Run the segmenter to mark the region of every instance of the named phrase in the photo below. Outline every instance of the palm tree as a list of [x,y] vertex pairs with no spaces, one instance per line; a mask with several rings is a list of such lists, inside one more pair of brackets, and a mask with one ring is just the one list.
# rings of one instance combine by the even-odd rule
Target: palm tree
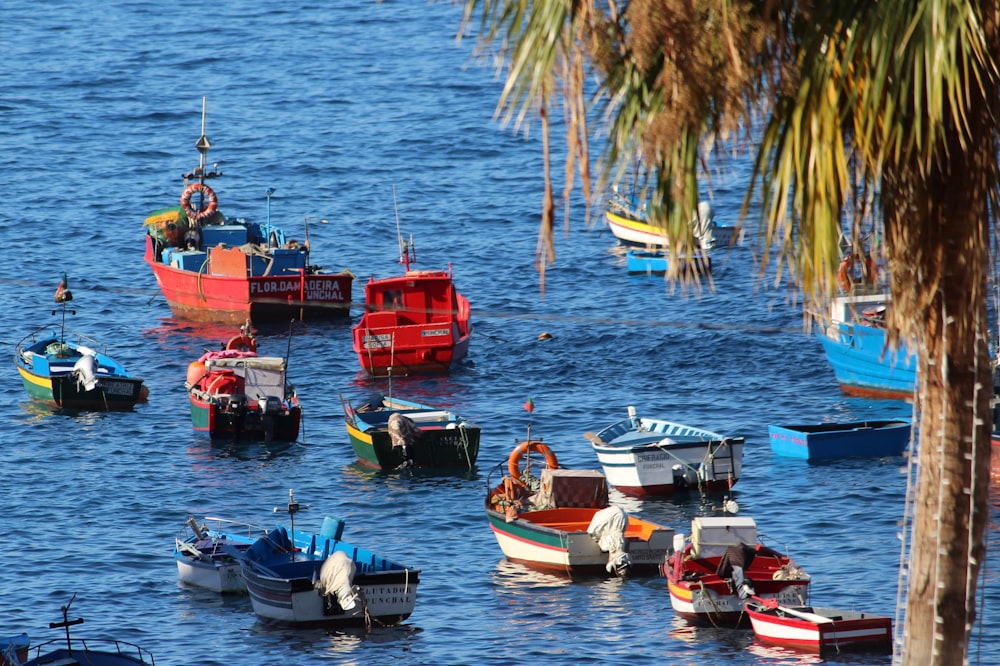
[[[721,145],[748,145],[755,153],[757,176],[748,190],[744,212],[761,196],[762,257],[790,273],[809,305],[818,308],[835,293],[840,232],[845,216],[874,218],[882,227],[892,300],[890,338],[918,351],[918,475],[910,552],[901,664],[963,663],[972,629],[988,508],[992,383],[986,303],[991,215],[1000,201],[998,155],[1000,108],[1000,4],[995,0],[844,1],[813,4],[781,0],[465,0],[465,20],[479,19],[481,47],[496,46],[507,71],[499,107],[508,121],[522,122],[535,112],[541,118],[547,169],[537,264],[541,270],[554,259],[554,205],[549,166],[549,114],[561,105],[567,121],[566,201],[578,172],[586,198],[619,179],[634,159],[648,165],[654,220],[680,253],[693,247],[688,224],[708,154],[718,154]],[[607,137],[595,187],[588,158],[588,117],[604,118]],[[878,197],[857,197],[857,188],[871,188]],[[760,141],[750,140],[756,128],[764,129]]]

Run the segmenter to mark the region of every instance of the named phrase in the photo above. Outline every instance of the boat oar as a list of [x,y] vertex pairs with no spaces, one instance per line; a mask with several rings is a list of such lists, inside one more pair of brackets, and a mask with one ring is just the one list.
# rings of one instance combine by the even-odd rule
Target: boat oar
[[758,596],[753,596],[752,599],[761,605],[764,609],[771,610],[778,610],[785,613],[816,624],[831,623],[834,621],[827,617],[813,613],[800,611],[784,606],[780,605],[777,599],[765,599]]

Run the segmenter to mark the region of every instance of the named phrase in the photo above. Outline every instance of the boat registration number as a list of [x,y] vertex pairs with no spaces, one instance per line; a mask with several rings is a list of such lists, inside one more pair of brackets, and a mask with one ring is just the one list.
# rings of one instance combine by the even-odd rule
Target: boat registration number
[[429,329],[421,331],[422,337],[427,337],[448,336],[451,331],[447,329]]
[[128,396],[132,394],[132,385],[126,382],[116,381],[101,381],[100,384],[106,394]]
[[391,347],[392,338],[390,334],[376,334],[374,335],[366,335],[363,339],[363,348],[368,349],[378,349]]

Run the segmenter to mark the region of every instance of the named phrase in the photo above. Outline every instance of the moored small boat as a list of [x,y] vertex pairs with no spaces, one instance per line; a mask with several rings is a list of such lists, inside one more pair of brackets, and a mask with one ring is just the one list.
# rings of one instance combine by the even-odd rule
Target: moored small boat
[[299,434],[302,410],[295,388],[286,381],[287,359],[282,357],[258,355],[256,341],[247,322],[238,336],[233,336],[220,351],[209,351],[188,366],[185,387],[188,391],[192,424],[196,431],[204,432],[214,439],[227,439],[237,441],[295,441]]
[[[15,649],[10,653],[5,652],[0,659],[0,664],[9,663],[13,666],[133,666],[137,665],[156,666],[151,652],[139,646],[122,640],[72,637],[70,628],[83,623],[83,618],[69,619],[68,613],[76,593],[62,609],[62,621],[49,623],[49,629],[64,629],[65,633],[63,637],[46,641],[29,647],[27,636],[23,634],[10,642]],[[27,657],[26,661],[19,659],[22,655]]]
[[635,275],[665,275],[673,267],[677,272],[695,275],[706,275],[711,273],[711,259],[703,250],[689,257],[675,257],[665,249],[648,249],[626,248],[626,259],[627,273]]
[[365,312],[352,330],[354,351],[363,370],[370,376],[402,376],[425,373],[447,373],[467,356],[473,328],[470,321],[471,311],[468,299],[456,290],[451,269],[423,271],[411,270],[411,264],[417,261],[412,239],[408,245],[402,242],[400,263],[405,265],[405,274],[377,279],[373,276],[365,286]]
[[33,331],[19,341],[15,347],[14,362],[28,395],[31,399],[56,408],[95,411],[127,411],[148,398],[148,391],[142,378],[133,375],[120,363],[108,355],[106,346],[90,337],[67,328],[65,324],[68,303],[73,298],[64,275],[55,296],[56,303],[61,304],[62,324],[44,326]]
[[[369,550],[342,540],[343,522],[327,517],[319,534],[300,532],[280,526],[259,539],[241,555],[242,572],[254,611],[261,619],[298,626],[391,626],[406,620],[413,612],[416,602],[420,570],[401,565]],[[293,517],[299,508],[290,491],[288,514]]]
[[873,457],[900,456],[905,450],[911,436],[911,423],[907,420],[873,420],[869,421],[797,425],[769,424],[770,448],[777,454],[789,457],[811,460],[851,457]]
[[361,465],[382,470],[392,470],[404,467],[472,469],[478,457],[480,438],[480,427],[448,409],[441,409],[391,396],[379,395],[354,408],[349,401],[343,401],[346,429],[355,453]]
[[593,433],[585,433],[611,485],[625,494],[638,497],[649,496],[668,496],[685,491],[715,492],[728,490],[737,482],[742,470],[744,438],[726,436],[704,429],[664,420],[637,417],[635,407],[629,406],[628,417]]
[[[661,248],[667,245],[665,231],[648,222],[645,210],[646,206],[635,197],[627,197],[613,191],[607,202],[606,220],[613,235],[624,245],[643,248]],[[691,221],[692,232],[699,248],[706,250],[737,245],[743,242],[743,230],[735,226],[719,224],[715,219],[711,206],[706,200],[698,203],[698,209]]]
[[267,534],[267,529],[247,523],[209,516],[197,522],[192,518],[188,519],[183,530],[175,538],[174,553],[180,582],[204,588],[223,594],[233,594],[246,593],[246,586],[241,573],[240,554],[247,549],[259,538]]
[[763,599],[774,599],[780,604],[794,606],[805,605],[808,601],[809,576],[788,557],[757,542],[756,522],[750,517],[723,516],[719,517],[698,517],[692,520],[690,542],[685,545],[682,536],[678,534],[674,552],[664,564],[672,608],[677,615],[690,622],[715,626],[737,626],[746,624],[747,618],[744,609],[745,600],[753,596]]
[[347,270],[334,273],[311,263],[308,225],[304,227],[305,242],[286,237],[283,228],[271,223],[271,199],[274,189],[267,189],[267,220],[263,223],[250,222],[245,217],[226,217],[218,208],[218,197],[207,181],[223,176],[221,172],[207,164],[207,153],[212,146],[205,134],[205,113],[203,100],[201,136],[195,145],[200,154],[200,165],[184,176],[184,186],[179,205],[155,211],[145,219],[146,241],[144,260],[150,267],[171,310],[176,317],[199,321],[239,323],[249,319],[255,323],[296,319],[347,318],[350,313],[353,277]]
[[[623,508],[609,504],[607,480],[598,470],[575,470],[560,468],[555,454],[542,442],[529,439],[514,448],[507,460],[507,475],[495,486],[489,480],[485,506],[488,523],[505,557],[535,570],[564,575],[600,575],[657,574],[673,542],[674,531],[668,527],[625,512]],[[545,466],[537,476],[531,470],[531,453],[544,456]]]
[[892,651],[892,621],[890,617],[855,611],[809,606],[783,606],[774,599],[755,599],[746,602],[746,611],[756,637],[762,642],[811,653],[835,653],[847,651],[867,651],[887,653]]

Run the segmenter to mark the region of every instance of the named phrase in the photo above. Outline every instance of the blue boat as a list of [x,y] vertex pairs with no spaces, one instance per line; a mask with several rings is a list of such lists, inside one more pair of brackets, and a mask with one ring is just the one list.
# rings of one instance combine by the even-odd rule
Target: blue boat
[[101,411],[127,411],[148,398],[148,390],[142,378],[132,375],[117,361],[108,355],[106,346],[92,338],[66,328],[67,304],[73,299],[65,275],[56,292],[55,301],[61,306],[62,322],[58,325],[45,325],[31,332],[16,344],[14,362],[28,396],[32,399],[58,409]]
[[769,437],[771,449],[779,455],[801,459],[812,460],[853,457],[876,457],[901,456],[911,437],[911,423],[907,420],[876,420],[869,421],[799,425],[769,425]]
[[[415,606],[420,570],[406,567],[363,548],[342,540],[343,521],[327,517],[319,534],[301,532],[280,526],[259,539],[245,552],[231,551],[240,559],[243,575],[254,612],[262,619],[297,626],[391,626],[408,619]],[[290,494],[288,513],[293,517],[299,507]]]
[[704,251],[697,253],[690,257],[675,258],[668,252],[664,250],[644,250],[630,248],[626,249],[626,260],[628,274],[665,275],[670,267],[671,263],[678,262],[682,265],[678,268],[682,272],[689,272],[699,274],[707,274],[711,272],[711,259]]
[[816,333],[822,344],[828,360],[844,393],[865,398],[912,399],[916,380],[917,358],[902,344],[894,349],[888,348],[884,320],[885,310],[888,304],[887,297],[884,293],[840,295],[832,301],[829,322]]

